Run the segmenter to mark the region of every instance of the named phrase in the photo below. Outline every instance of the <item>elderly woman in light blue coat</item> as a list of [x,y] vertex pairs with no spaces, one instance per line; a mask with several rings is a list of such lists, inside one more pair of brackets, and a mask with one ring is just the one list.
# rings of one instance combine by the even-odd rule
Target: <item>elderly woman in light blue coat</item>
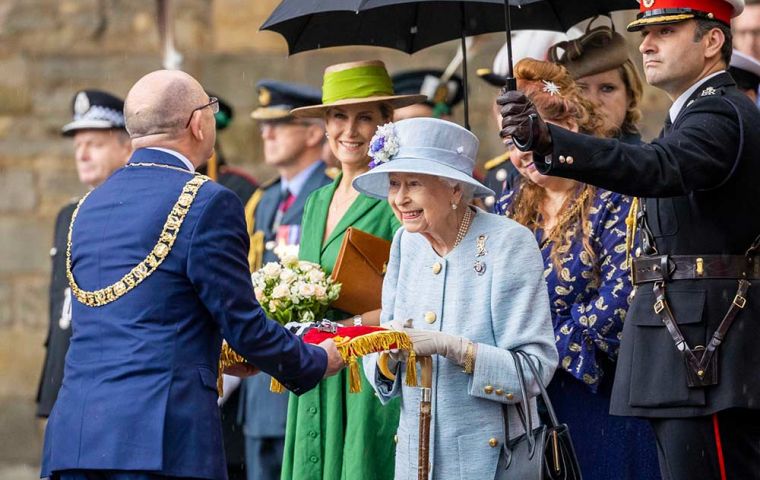
[[[386,198],[403,223],[393,241],[383,288],[381,320],[385,325],[408,332],[418,356],[433,355],[432,416],[430,435],[430,479],[504,479],[497,467],[505,454],[506,442],[524,432],[514,405],[522,398],[515,368],[509,349],[526,351],[541,371],[543,383],[548,383],[558,362],[540,253],[531,232],[514,221],[468,206],[473,196],[489,196],[493,193],[471,177],[478,145],[476,136],[453,123],[435,119],[415,118],[380,127],[370,147],[374,168],[354,180],[354,188],[368,195]],[[420,389],[404,385],[407,361],[400,352],[368,356],[364,362],[365,373],[382,402],[401,396],[401,415],[397,438],[395,479],[417,479],[418,425]],[[528,377],[530,395],[537,393],[534,378]]]

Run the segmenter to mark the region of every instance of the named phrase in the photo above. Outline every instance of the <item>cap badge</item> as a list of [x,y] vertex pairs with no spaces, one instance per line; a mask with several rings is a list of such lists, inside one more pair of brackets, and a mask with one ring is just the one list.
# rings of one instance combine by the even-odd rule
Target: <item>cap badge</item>
[[90,102],[86,92],[82,91],[77,94],[75,99],[74,106],[74,113],[80,116],[85,114],[90,108]]
[[643,0],[643,4],[645,8],[650,8],[654,5],[655,1],[656,0]]
[[259,90],[258,100],[260,104],[263,107],[268,107],[271,101],[271,95],[270,91],[266,88],[262,86]]

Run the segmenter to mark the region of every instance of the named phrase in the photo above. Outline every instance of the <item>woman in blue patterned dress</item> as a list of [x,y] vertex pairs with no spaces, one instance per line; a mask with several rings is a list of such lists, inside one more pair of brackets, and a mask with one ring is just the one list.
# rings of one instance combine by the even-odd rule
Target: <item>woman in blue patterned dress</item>
[[[654,437],[648,424],[639,419],[609,416],[610,396],[623,321],[629,305],[629,295],[632,289],[626,257],[626,219],[632,200],[628,197],[564,178],[543,176],[536,171],[531,153],[524,153],[511,146],[510,157],[522,176],[518,186],[499,200],[496,210],[525,225],[534,232],[543,255],[553,323],[560,364],[548,389],[559,419],[569,424],[584,480],[659,479]],[[590,103],[582,99],[572,79],[564,68],[554,64],[527,59],[515,65],[518,87],[535,103],[543,119],[569,129],[595,135],[603,135],[603,122]],[[566,162],[572,163],[574,159],[567,157]]]

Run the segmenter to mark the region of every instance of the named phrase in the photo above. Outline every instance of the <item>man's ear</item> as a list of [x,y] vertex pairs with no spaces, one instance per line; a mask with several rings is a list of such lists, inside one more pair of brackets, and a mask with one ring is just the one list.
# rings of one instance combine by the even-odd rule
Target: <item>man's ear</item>
[[197,110],[192,114],[189,126],[190,132],[193,137],[198,141],[202,141],[204,137],[203,135],[201,110]]
[[706,39],[705,52],[705,58],[712,58],[716,56],[720,57],[722,47],[726,41],[726,38],[722,30],[718,28],[713,28],[705,34],[704,38]]
[[307,147],[311,148],[321,146],[325,138],[325,130],[318,125],[309,125],[307,129],[307,134],[306,143]]

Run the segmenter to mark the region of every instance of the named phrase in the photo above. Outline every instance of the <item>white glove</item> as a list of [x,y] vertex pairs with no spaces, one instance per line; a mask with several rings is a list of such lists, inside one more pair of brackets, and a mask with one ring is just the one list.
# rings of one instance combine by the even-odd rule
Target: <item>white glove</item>
[[[406,362],[408,357],[408,352],[404,350],[393,349],[387,353],[390,357],[389,368],[394,371],[398,362]],[[410,319],[403,321],[396,319],[384,324],[381,326],[391,329],[391,330],[407,332],[412,326],[414,320]]]
[[413,343],[413,350],[417,356],[430,356],[435,354],[443,356],[460,366],[464,364],[467,347],[470,342],[467,338],[452,335],[437,331],[431,331],[406,328],[405,331]]

